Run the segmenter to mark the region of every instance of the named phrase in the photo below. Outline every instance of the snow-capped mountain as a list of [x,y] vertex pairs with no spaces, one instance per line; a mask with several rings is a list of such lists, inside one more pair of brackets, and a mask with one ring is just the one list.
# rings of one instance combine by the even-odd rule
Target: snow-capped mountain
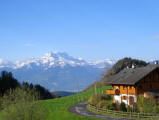
[[90,64],[95,66],[99,68],[103,68],[112,66],[113,65],[118,61],[115,60],[106,59],[102,60],[99,60],[92,63],[90,63]]
[[81,58],[75,58],[63,52],[48,52],[50,53],[46,53],[43,57],[39,58],[33,58],[22,61],[11,62],[0,59],[0,71],[4,70],[11,71],[19,81],[27,81],[36,84],[40,84],[49,89],[53,91],[54,90],[63,90],[61,91],[75,90],[77,87],[78,82],[81,89],[81,90],[85,88],[89,85],[93,83],[94,79],[98,79],[100,76],[100,72],[104,70],[104,68],[110,69],[109,68],[116,62],[109,59],[108,59],[92,62],[91,63],[86,61]]
[[4,68],[7,67],[12,68],[16,65],[12,62],[1,59],[0,60],[0,68]]
[[41,66],[45,68],[46,69],[53,67],[57,67],[58,66],[63,67],[67,65],[74,66],[82,66],[87,64],[88,63],[80,58],[74,58],[70,56],[66,53],[62,52],[64,53],[50,52],[48,53],[46,53],[45,56],[44,56],[41,58],[35,59],[37,58],[32,58],[21,62],[17,61],[15,64],[15,68],[13,69],[17,69],[23,67],[32,68],[32,65]]

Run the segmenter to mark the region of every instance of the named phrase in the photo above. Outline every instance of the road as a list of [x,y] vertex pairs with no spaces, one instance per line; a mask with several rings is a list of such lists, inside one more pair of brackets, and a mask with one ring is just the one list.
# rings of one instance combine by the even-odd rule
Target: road
[[88,102],[87,101],[77,104],[68,110],[71,112],[79,115],[90,117],[93,118],[99,118],[107,120],[136,120],[134,119],[128,119],[122,118],[112,117],[106,116],[95,114],[87,110],[86,107]]

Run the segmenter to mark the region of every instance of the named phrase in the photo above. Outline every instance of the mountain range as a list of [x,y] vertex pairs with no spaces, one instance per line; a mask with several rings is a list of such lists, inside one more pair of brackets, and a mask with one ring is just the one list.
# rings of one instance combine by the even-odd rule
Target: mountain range
[[81,58],[76,58],[71,56],[64,52],[48,52],[50,53],[46,53],[43,57],[39,58],[32,58],[22,61],[11,62],[6,60],[0,59],[0,71],[6,70],[12,72],[17,79],[21,82],[26,81],[30,83],[36,84],[40,84],[42,85],[51,91],[70,91],[77,92],[77,90],[82,90],[86,88],[86,87],[94,82],[94,79],[99,79],[101,75],[100,74],[102,71],[107,70],[117,61],[114,60],[106,59],[93,62],[88,62],[84,60]]

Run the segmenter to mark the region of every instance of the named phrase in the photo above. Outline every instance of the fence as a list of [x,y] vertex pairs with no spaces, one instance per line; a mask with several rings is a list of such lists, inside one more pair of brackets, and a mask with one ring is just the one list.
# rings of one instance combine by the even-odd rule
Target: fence
[[155,114],[145,113],[129,112],[118,111],[105,109],[106,108],[99,108],[93,105],[89,104],[88,104],[87,108],[91,111],[94,112],[104,115],[109,115],[107,114],[118,116],[124,118],[139,118],[137,119],[146,118],[159,118],[159,114]]

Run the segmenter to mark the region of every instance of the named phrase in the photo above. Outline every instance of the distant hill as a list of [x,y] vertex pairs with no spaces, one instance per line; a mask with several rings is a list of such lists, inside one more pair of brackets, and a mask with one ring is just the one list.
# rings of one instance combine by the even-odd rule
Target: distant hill
[[58,97],[64,97],[69,96],[77,93],[73,92],[69,92],[65,91],[54,91],[56,92],[52,92]]

